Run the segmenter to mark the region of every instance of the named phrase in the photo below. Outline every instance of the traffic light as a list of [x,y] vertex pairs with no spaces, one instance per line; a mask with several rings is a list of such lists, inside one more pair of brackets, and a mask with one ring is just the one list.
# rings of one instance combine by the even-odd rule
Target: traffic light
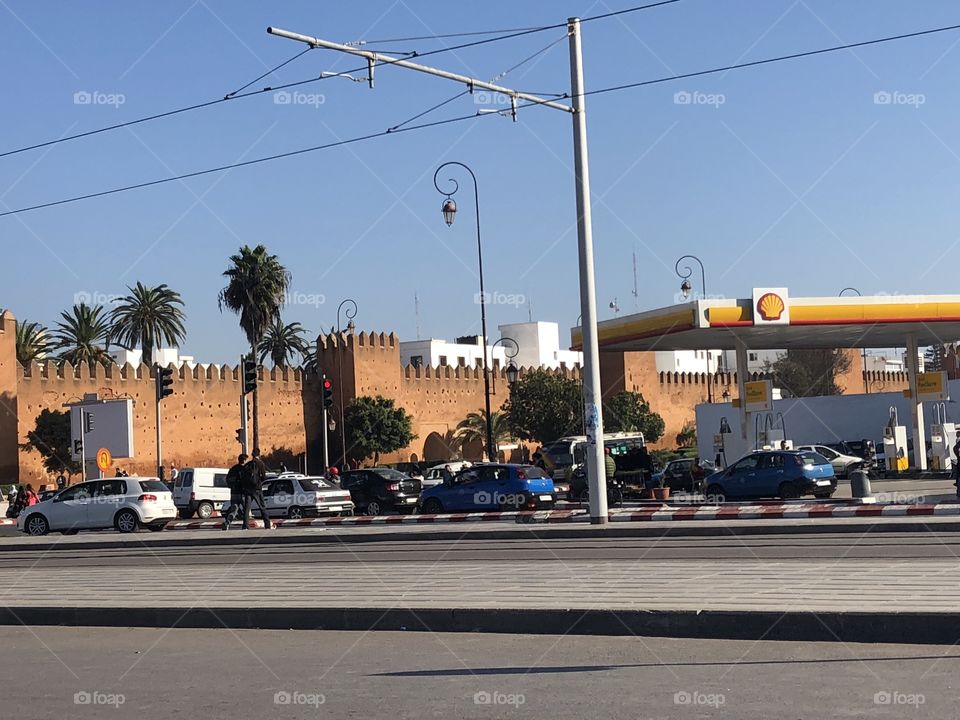
[[325,409],[329,409],[334,403],[333,394],[333,382],[324,376],[322,381],[323,391],[323,404]]
[[257,365],[255,361],[250,359],[244,359],[242,368],[243,376],[243,393],[246,394],[253,392],[257,386]]
[[243,428],[238,428],[236,431],[237,442],[243,445],[245,442],[245,433]]
[[172,386],[173,382],[172,376],[174,371],[168,367],[161,367],[157,364],[156,369],[156,396],[157,402],[173,394]]
[[83,441],[79,439],[73,441],[73,455],[81,455],[83,451]]
[[88,411],[83,413],[83,426],[84,433],[90,433],[94,428],[94,417],[92,413]]

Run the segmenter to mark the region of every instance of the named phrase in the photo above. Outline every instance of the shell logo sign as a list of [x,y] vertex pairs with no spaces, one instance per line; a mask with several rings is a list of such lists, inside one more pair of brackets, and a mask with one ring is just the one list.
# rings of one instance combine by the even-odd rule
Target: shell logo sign
[[784,288],[761,288],[753,290],[754,325],[775,324],[789,324],[788,290]]

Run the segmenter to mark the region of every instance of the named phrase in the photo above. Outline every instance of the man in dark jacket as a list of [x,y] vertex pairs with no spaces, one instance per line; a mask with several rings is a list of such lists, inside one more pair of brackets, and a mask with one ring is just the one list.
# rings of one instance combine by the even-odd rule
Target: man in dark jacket
[[251,513],[251,503],[256,502],[264,522],[265,529],[271,529],[271,523],[265,507],[265,502],[263,496],[263,484],[266,479],[267,469],[260,456],[260,448],[254,448],[252,459],[243,466],[242,481],[242,487],[244,498],[244,514],[243,525],[244,529],[249,529],[249,525]]
[[230,468],[226,477],[226,484],[230,491],[230,504],[223,514],[224,518],[223,526],[223,530],[227,530],[230,523],[238,520],[244,504],[243,499],[243,493],[241,485],[244,466],[247,460],[247,454],[239,454],[237,463]]

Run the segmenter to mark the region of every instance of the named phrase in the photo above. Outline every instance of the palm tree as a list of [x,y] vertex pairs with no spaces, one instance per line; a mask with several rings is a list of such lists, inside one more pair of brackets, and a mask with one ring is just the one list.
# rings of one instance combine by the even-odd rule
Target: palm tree
[[319,368],[317,356],[318,348],[316,343],[310,343],[312,344],[307,344],[302,352],[301,362],[301,366],[304,372],[315,373],[319,372]]
[[[480,442],[486,451],[486,412],[482,410],[477,412],[471,412],[458,424],[453,436],[458,446],[462,449],[465,445]],[[498,449],[501,442],[511,439],[512,435],[507,414],[503,412],[491,412],[493,442],[495,446],[491,457],[497,457]]]
[[101,305],[90,306],[82,303],[73,306],[72,310],[61,312],[62,322],[57,323],[53,336],[56,350],[61,351],[58,359],[69,362],[75,366],[82,362],[86,362],[92,364],[96,362],[109,363],[112,359],[103,345],[107,342],[110,329],[108,318]]
[[153,364],[153,351],[162,346],[177,346],[185,337],[183,302],[180,295],[165,284],[150,288],[137,281],[135,288],[127,287],[131,294],[120,299],[110,315],[111,327],[110,331],[111,339],[128,348],[140,347],[142,351],[142,362],[148,365]]
[[278,316],[267,329],[258,347],[260,353],[259,358],[261,364],[269,356],[276,367],[283,368],[288,367],[288,362],[306,354],[308,346],[302,336],[305,331],[297,321],[286,326]]
[[44,359],[54,348],[55,343],[50,337],[48,328],[35,322],[22,322],[18,320],[16,324],[16,356],[19,363],[25,366],[36,360]]
[[[256,357],[258,348],[269,326],[279,319],[281,309],[290,285],[291,275],[275,256],[268,253],[263,244],[251,249],[248,245],[241,247],[238,254],[230,256],[230,266],[222,273],[228,280],[228,285],[219,292],[218,302],[221,312],[226,308],[239,315],[240,325],[245,334],[251,349],[251,356]],[[253,448],[259,448],[258,393],[256,387],[253,392]]]

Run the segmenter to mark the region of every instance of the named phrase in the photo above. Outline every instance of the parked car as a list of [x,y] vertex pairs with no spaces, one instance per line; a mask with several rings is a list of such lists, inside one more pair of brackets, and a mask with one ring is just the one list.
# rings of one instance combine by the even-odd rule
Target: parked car
[[661,482],[673,491],[700,492],[703,488],[703,482],[707,474],[699,458],[680,458],[669,461],[662,470],[653,474],[650,481],[649,487],[659,487]]
[[724,470],[709,476],[705,481],[707,497],[742,498],[759,498],[778,497],[782,499],[791,499],[809,495],[819,498],[828,498],[836,491],[837,481],[833,467],[827,459],[814,451],[762,451],[752,453],[742,458]]
[[424,488],[434,487],[441,484],[444,476],[444,469],[449,467],[452,475],[467,467],[471,467],[471,463],[467,461],[450,461],[450,462],[438,464],[431,467],[425,472],[422,480],[422,484]]
[[226,484],[227,469],[219,468],[182,468],[174,483],[173,499],[181,518],[191,518],[194,514],[203,519],[209,518],[215,510],[219,510],[230,501],[230,491]]
[[846,454],[825,445],[801,445],[794,449],[802,451],[811,451],[819,454],[826,458],[831,464],[837,477],[842,478],[848,477],[850,471],[862,468],[863,464],[862,457]]
[[557,500],[553,481],[541,468],[531,465],[503,464],[483,464],[464,469],[442,484],[424,491],[418,504],[418,511],[427,514],[450,512],[464,512],[552,508]]
[[345,472],[341,475],[340,488],[349,491],[357,512],[367,515],[379,515],[391,512],[413,513],[422,488],[421,482],[391,468],[373,468]]
[[124,533],[134,532],[142,526],[154,531],[161,531],[169,521],[175,519],[177,514],[172,495],[164,484],[157,478],[133,478],[127,477],[95,480],[77,484],[58,492],[55,496],[25,509],[18,518],[18,529],[30,535],[45,535],[52,530],[72,535],[80,530],[113,528]]
[[[265,483],[263,492],[267,514],[272,518],[277,517],[295,519],[325,515],[353,515],[354,507],[350,492],[339,488],[320,477],[294,476],[282,475]],[[259,516],[259,507],[255,512]]]

